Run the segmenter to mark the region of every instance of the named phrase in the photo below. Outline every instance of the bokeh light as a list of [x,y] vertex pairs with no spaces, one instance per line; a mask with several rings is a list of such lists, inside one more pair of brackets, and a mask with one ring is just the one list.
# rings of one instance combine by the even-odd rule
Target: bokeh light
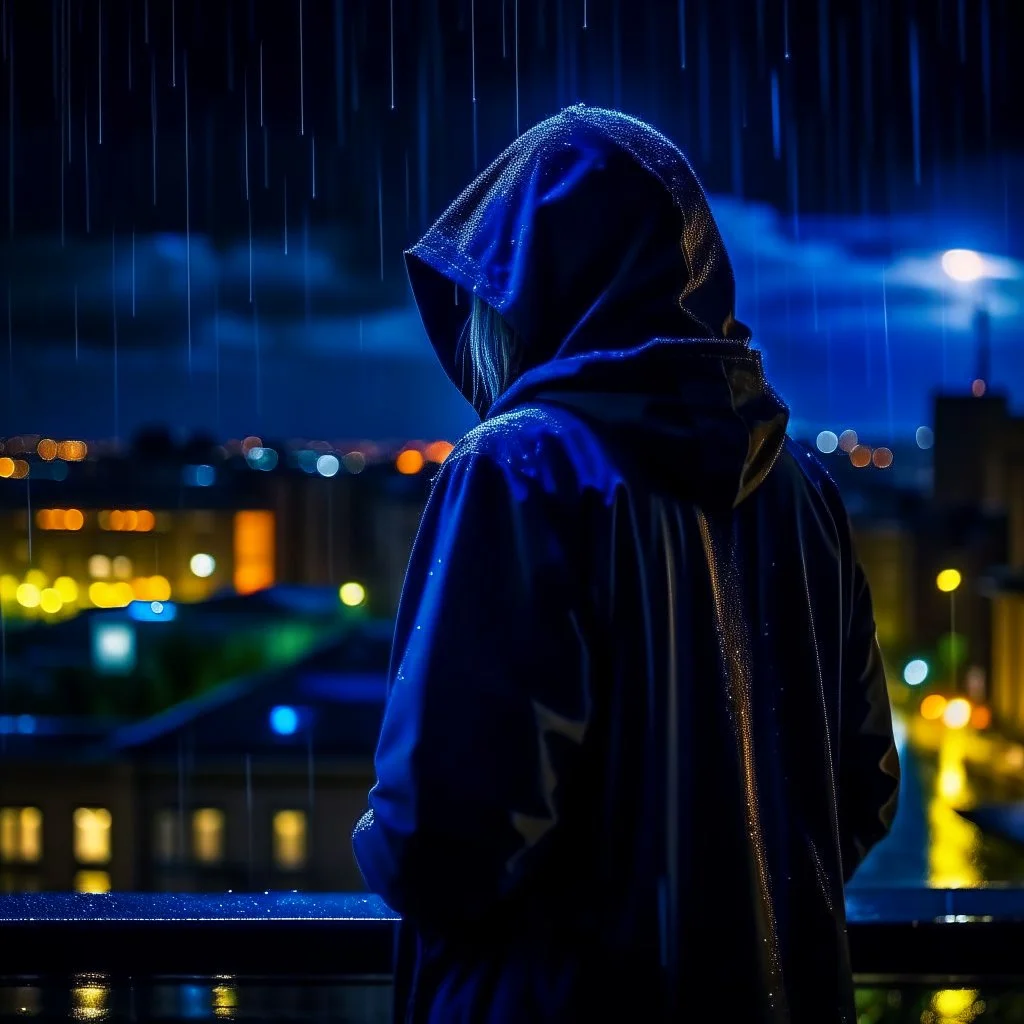
[[826,454],[830,454],[835,452],[839,446],[839,438],[832,430],[823,430],[817,436],[816,441],[816,445],[819,451]]
[[962,697],[955,697],[947,702],[943,710],[942,719],[946,726],[953,729],[962,729],[970,722],[972,707],[969,701]]
[[339,597],[342,603],[348,607],[357,607],[364,603],[366,599],[366,591],[362,584],[355,582],[347,582],[340,587],[339,592]]
[[941,592],[948,593],[953,593],[959,588],[962,582],[962,575],[957,569],[949,568],[941,571],[936,578],[936,586]]
[[923,718],[927,720],[936,721],[942,718],[947,704],[946,698],[940,694],[935,693],[927,695],[922,701],[920,707],[920,713]]
[[423,455],[418,450],[409,448],[404,450],[398,455],[395,465],[399,473],[406,475],[413,475],[418,473],[423,469],[425,462]]
[[927,662],[922,659],[913,659],[906,664],[903,674],[904,681],[911,686],[917,686],[923,684],[927,679],[929,672],[929,667]]
[[977,252],[967,249],[952,249],[945,252],[941,259],[942,268],[949,277],[958,282],[967,283],[974,281],[982,277],[984,273],[984,262]]

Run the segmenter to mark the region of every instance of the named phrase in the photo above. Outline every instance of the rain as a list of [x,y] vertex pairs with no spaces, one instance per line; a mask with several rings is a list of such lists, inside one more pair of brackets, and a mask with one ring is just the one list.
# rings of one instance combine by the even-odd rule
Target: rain
[[[403,254],[479,171],[532,125],[573,103],[619,108],[649,121],[681,146],[702,181],[734,265],[737,317],[750,326],[770,377],[791,409],[790,433],[825,462],[868,531],[928,502],[947,478],[936,453],[953,431],[938,412],[977,397],[1017,431],[1024,401],[1024,139],[1019,119],[1024,71],[1015,52],[1016,0],[718,0],[386,0],[53,0],[5,0],[0,18],[0,84],[7,222],[1,264],[7,354],[0,359],[0,509],[7,537],[0,545],[0,723],[44,713],[20,710],[16,663],[31,628],[60,629],[98,613],[181,614],[223,597],[366,586],[366,606],[390,622],[419,512],[444,450],[477,422],[434,358],[410,293]],[[969,816],[977,807],[1024,795],[1016,777],[976,782],[961,748],[919,755],[904,829],[866,870],[872,885],[1024,880],[1024,848],[979,828]],[[300,660],[362,613],[333,599],[328,611],[261,611],[279,632],[249,659],[262,625],[217,655],[225,669],[180,669],[188,686],[164,678],[122,714],[137,729],[223,685]],[[989,606],[964,589],[915,623],[922,635],[894,640],[892,673],[913,746],[925,692],[903,670],[926,662],[949,691],[994,673]],[[224,756],[238,782],[240,887],[266,884],[275,754],[288,729],[270,743],[242,737]],[[304,718],[305,697],[295,695],[294,808],[314,836],[340,804],[330,744]],[[221,515],[261,511],[271,492],[302,552],[279,534],[273,584],[246,590],[240,546],[211,551]],[[187,850],[205,748],[174,740],[167,785],[177,851]],[[40,513],[73,509],[72,484],[94,501],[95,550],[53,554],[72,532],[41,526]],[[898,545],[880,561],[894,608],[933,594],[935,573],[970,543],[926,551],[927,584],[894,582]],[[1016,516],[987,468],[972,524]],[[98,515],[153,510],[158,529],[100,528]],[[210,557],[217,586],[175,564],[185,551]],[[965,435],[955,457],[962,468],[986,460],[986,444]],[[1015,541],[1003,534],[974,559],[1010,564]],[[957,663],[957,637],[986,636]],[[144,598],[153,580],[167,580],[172,597]],[[0,729],[0,774],[16,731]],[[158,656],[139,647],[137,673]],[[44,458],[44,440],[65,454]],[[132,568],[114,573],[118,553]]]

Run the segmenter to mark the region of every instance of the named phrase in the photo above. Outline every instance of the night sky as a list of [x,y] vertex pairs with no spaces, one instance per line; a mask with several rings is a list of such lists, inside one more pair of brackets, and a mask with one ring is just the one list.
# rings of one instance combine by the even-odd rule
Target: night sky
[[[649,120],[681,144],[705,183],[737,271],[737,315],[750,325],[801,432],[856,427],[867,443],[895,442],[928,418],[928,396],[937,386],[966,391],[973,377],[972,312],[981,303],[991,313],[995,383],[1024,398],[1024,149],[1022,61],[1011,51],[1014,0],[262,0],[3,0],[0,74],[1,238],[0,433],[127,438],[143,424],[164,423],[183,433],[341,438],[455,436],[472,423],[472,413],[436,367],[410,300],[401,255],[468,179],[521,130],[573,101],[614,106]],[[953,246],[982,252],[986,277],[970,286],[943,274],[940,255]]]

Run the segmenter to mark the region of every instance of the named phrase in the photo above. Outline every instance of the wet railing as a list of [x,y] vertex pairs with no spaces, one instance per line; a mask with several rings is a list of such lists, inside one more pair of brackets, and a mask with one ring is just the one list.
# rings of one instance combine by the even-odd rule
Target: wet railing
[[[161,1020],[217,1018],[331,1020],[365,1024],[389,1019],[391,976],[397,919],[377,898],[358,894],[260,894],[188,895],[36,893],[0,896],[0,1019]],[[880,1012],[871,1019],[888,1022],[916,1019],[937,1000],[958,1005],[970,1020],[1004,1000],[1024,1001],[1024,889],[993,886],[969,890],[857,889],[848,895],[849,932],[859,1000],[877,1000]]]

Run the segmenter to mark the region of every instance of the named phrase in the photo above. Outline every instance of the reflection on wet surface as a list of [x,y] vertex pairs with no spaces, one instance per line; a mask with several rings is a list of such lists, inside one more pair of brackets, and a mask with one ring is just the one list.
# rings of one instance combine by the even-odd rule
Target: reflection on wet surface
[[908,743],[906,731],[898,721],[896,735],[903,771],[899,811],[892,834],[871,853],[853,881],[854,886],[922,885],[940,888],[963,888],[986,882],[1024,883],[1024,850],[1001,838],[987,834],[957,812],[979,804],[1020,798],[1015,785],[987,781],[967,771],[966,756],[971,734],[963,731],[945,730],[935,755],[916,752]]

